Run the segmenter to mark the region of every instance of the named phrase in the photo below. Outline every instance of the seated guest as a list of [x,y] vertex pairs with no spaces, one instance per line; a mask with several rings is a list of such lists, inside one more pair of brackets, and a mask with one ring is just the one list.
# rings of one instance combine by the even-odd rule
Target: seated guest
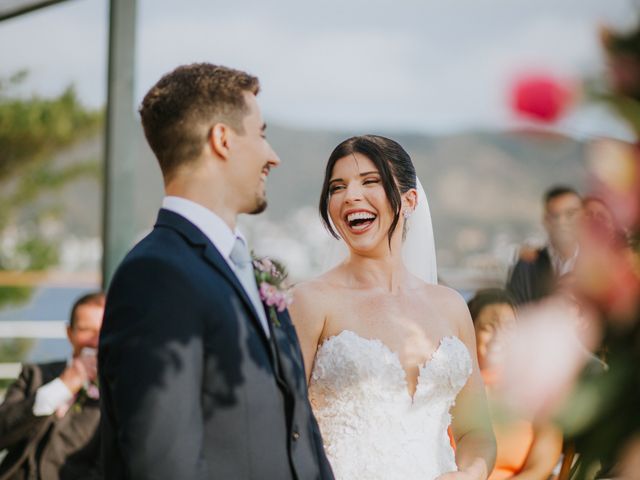
[[6,449],[7,453],[0,466],[0,480],[19,480],[34,479],[55,480],[100,478],[98,461],[99,455],[99,436],[98,427],[100,419],[99,396],[96,384],[97,372],[96,350],[103,316],[105,300],[103,293],[92,293],[79,298],[72,307],[67,333],[72,349],[72,359],[40,364],[25,364],[19,377],[7,390],[4,402],[0,406],[0,450]]
[[562,447],[562,434],[558,428],[549,423],[534,422],[528,419],[511,419],[499,422],[495,421],[500,403],[499,395],[493,388],[499,380],[503,363],[504,348],[510,334],[516,327],[516,316],[513,298],[505,291],[498,289],[480,290],[468,304],[475,328],[479,366],[486,385],[489,404],[494,418],[493,424],[497,447],[497,454],[495,467],[488,480],[519,479],[546,479],[552,472],[559,459]]
[[538,250],[523,249],[517,262],[513,268],[509,277],[506,288],[513,297],[517,305],[539,300],[553,292],[557,279],[571,272],[576,262],[579,250],[578,241],[579,227],[583,212],[582,200],[578,193],[572,188],[563,186],[556,186],[547,191],[544,197],[544,211],[543,224],[548,236],[548,242],[546,246]]

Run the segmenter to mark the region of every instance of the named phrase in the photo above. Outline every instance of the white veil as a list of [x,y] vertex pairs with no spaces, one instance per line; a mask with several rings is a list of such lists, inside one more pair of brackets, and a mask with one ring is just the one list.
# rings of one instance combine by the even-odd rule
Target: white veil
[[[435,244],[430,210],[425,192],[419,179],[416,179],[417,203],[415,210],[407,220],[407,233],[402,248],[403,260],[409,271],[426,282],[432,284],[437,284],[437,270]],[[333,242],[326,255],[323,264],[323,271],[327,271],[342,262],[348,255],[348,249],[342,240]]]
[[432,221],[430,210],[425,192],[419,179],[417,177],[416,182],[416,187],[418,194],[416,207],[413,213],[407,220],[407,231],[405,240],[402,247],[402,254],[404,262],[409,271],[426,282],[432,284],[438,284],[435,243]]

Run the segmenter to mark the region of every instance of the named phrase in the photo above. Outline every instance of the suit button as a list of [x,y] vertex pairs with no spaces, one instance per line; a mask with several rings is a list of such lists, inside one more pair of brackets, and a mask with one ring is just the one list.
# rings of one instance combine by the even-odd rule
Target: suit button
[[294,441],[297,441],[300,437],[300,436],[299,432],[295,431],[292,433],[292,437]]

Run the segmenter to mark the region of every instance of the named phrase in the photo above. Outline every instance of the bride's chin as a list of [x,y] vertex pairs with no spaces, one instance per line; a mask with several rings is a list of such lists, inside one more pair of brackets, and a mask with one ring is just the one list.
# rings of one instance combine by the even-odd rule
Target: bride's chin
[[353,239],[348,237],[345,240],[345,244],[351,252],[361,255],[366,255],[379,250],[380,244],[386,239],[365,238],[361,238]]

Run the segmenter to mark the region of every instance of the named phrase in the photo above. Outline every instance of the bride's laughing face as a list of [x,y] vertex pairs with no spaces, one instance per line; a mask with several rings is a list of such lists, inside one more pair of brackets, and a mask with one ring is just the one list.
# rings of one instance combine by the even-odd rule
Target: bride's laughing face
[[394,215],[386,195],[380,174],[374,163],[367,157],[359,153],[354,153],[337,160],[334,166],[329,185],[329,195],[328,210],[331,220],[340,236],[352,250],[363,252],[378,248],[382,245],[388,250],[388,234]]

